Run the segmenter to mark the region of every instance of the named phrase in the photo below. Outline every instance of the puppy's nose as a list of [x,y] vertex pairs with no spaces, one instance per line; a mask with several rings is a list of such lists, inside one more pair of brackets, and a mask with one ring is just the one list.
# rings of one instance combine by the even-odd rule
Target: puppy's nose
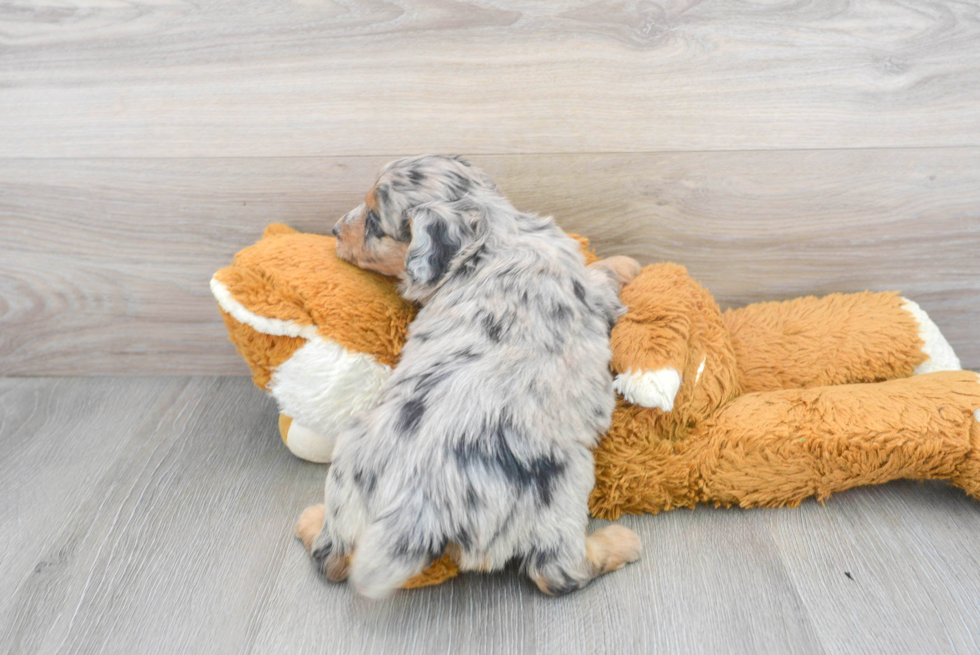
[[340,233],[340,227],[339,222],[337,225],[336,223],[332,230],[332,233],[335,237],[339,237]]

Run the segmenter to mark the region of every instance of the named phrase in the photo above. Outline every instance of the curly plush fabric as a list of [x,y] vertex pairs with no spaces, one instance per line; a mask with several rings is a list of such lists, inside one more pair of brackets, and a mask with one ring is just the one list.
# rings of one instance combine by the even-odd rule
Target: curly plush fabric
[[880,381],[909,376],[926,358],[913,314],[903,308],[904,300],[896,293],[834,294],[823,298],[807,297],[779,303],[767,302],[727,311],[723,317],[738,365],[740,383],[744,393],[770,390]]
[[[948,480],[978,498],[980,490],[980,376],[963,370],[937,328],[918,307],[893,293],[863,293],[758,304],[722,313],[712,297],[680,265],[649,265],[621,293],[628,310],[611,332],[612,367],[621,396],[609,431],[595,451],[596,485],[589,501],[593,515],[603,518],[706,504],[747,507],[796,505],[810,496],[822,499],[844,489],[902,478]],[[272,225],[261,241],[237,254],[232,265],[218,272],[211,283],[232,340],[251,368],[256,385],[273,392],[284,412],[308,427],[332,428],[358,403],[370,403],[397,357],[416,309],[398,296],[392,280],[353,267],[335,258],[333,238],[298,233],[285,226]],[[448,555],[410,583],[412,587],[441,582],[458,572]],[[581,239],[587,258],[594,259],[585,239]]]
[[747,394],[734,400],[696,426],[681,442],[657,435],[657,411],[621,402],[613,418],[613,425],[596,452],[597,483],[590,499],[593,515],[612,520],[624,513],[651,513],[704,503],[720,506],[758,507],[796,506],[807,497],[827,498],[833,493],[861,485],[879,484],[897,479],[947,479],[975,497],[980,497],[980,425],[973,413],[980,405],[980,378],[971,371],[942,372],[879,383],[845,385]]

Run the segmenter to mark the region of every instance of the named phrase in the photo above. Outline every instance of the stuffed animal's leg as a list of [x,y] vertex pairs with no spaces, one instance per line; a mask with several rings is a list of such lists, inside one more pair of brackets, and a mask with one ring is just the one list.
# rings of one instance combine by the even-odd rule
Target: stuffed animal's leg
[[765,391],[889,380],[922,373],[960,369],[959,361],[938,328],[916,304],[893,293],[866,293],[834,294],[823,298],[807,297],[784,302],[758,303],[724,313],[724,320],[730,334],[744,392]]
[[972,371],[935,373],[874,384],[863,384],[750,394],[731,402],[692,433],[680,447],[694,476],[692,480],[699,502],[747,507],[793,505],[812,495],[820,499],[852,487],[881,483],[900,478],[950,480],[980,498],[980,432],[976,412],[980,407],[980,376]]
[[301,425],[285,414],[280,414],[278,425],[281,437],[289,450],[296,456],[307,461],[318,463],[330,463],[336,442],[335,436],[323,435]]
[[613,520],[623,513],[655,512],[702,503],[748,507],[795,505],[811,495],[821,498],[852,487],[883,483],[898,478],[947,479],[980,499],[980,425],[976,411],[980,409],[980,377],[974,372],[962,371],[934,373],[886,382],[748,394],[730,402],[679,442],[654,436],[655,411],[621,403],[614,415],[612,429],[596,450],[596,486],[589,501],[593,515]]
[[[630,308],[628,313],[617,321],[611,332],[611,342],[613,353],[612,366],[616,374],[614,381],[614,388],[632,403],[671,411],[680,388],[688,357],[688,342],[690,322],[688,297],[683,293],[678,294],[678,278],[689,281],[684,268],[672,265],[654,265],[642,270],[637,261],[627,257],[613,257],[590,264],[589,269],[603,271],[614,281],[617,293],[623,291],[621,301]],[[629,289],[621,290],[628,283],[633,283]]]
[[[722,333],[720,312],[708,293],[691,279],[683,267],[671,263],[646,266],[621,294],[622,301],[628,308],[627,314],[620,318],[611,333],[612,358],[611,365],[615,373],[614,386],[629,402],[669,412],[673,410],[675,399],[685,379],[692,384],[699,378],[707,362],[707,355],[695,349],[692,353],[690,341],[693,331],[719,343],[727,342],[727,336]],[[710,362],[711,369],[735,365],[733,360],[729,362]],[[711,319],[717,324],[712,330]],[[725,360],[724,352],[717,355]]]

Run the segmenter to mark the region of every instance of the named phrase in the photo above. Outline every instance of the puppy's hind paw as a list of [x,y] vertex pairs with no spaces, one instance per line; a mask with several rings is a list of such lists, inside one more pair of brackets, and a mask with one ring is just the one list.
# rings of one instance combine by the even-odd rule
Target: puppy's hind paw
[[630,530],[620,525],[614,524],[605,527],[589,535],[586,541],[586,547],[587,557],[599,575],[617,570],[627,563],[637,561],[640,557],[642,545],[638,536]]
[[313,543],[323,526],[325,511],[324,503],[308,507],[304,510],[297,522],[295,526],[295,536],[303,542],[304,546],[308,552],[312,552]]
[[316,563],[317,567],[324,576],[332,582],[341,582],[348,576],[349,560],[347,552],[336,543],[324,524],[326,507],[322,504],[307,507],[302,514],[295,527],[295,534],[302,542]]

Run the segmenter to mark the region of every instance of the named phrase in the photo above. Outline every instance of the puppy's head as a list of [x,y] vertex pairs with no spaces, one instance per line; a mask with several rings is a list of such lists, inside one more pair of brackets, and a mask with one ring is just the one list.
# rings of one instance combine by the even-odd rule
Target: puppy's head
[[411,296],[423,297],[444,278],[454,258],[475,241],[485,228],[486,219],[482,206],[487,196],[497,196],[496,187],[488,176],[458,157],[428,155],[398,160],[385,166],[362,204],[349,212],[336,223],[333,232],[337,239],[337,252],[340,257],[360,267],[404,279],[403,289]]

